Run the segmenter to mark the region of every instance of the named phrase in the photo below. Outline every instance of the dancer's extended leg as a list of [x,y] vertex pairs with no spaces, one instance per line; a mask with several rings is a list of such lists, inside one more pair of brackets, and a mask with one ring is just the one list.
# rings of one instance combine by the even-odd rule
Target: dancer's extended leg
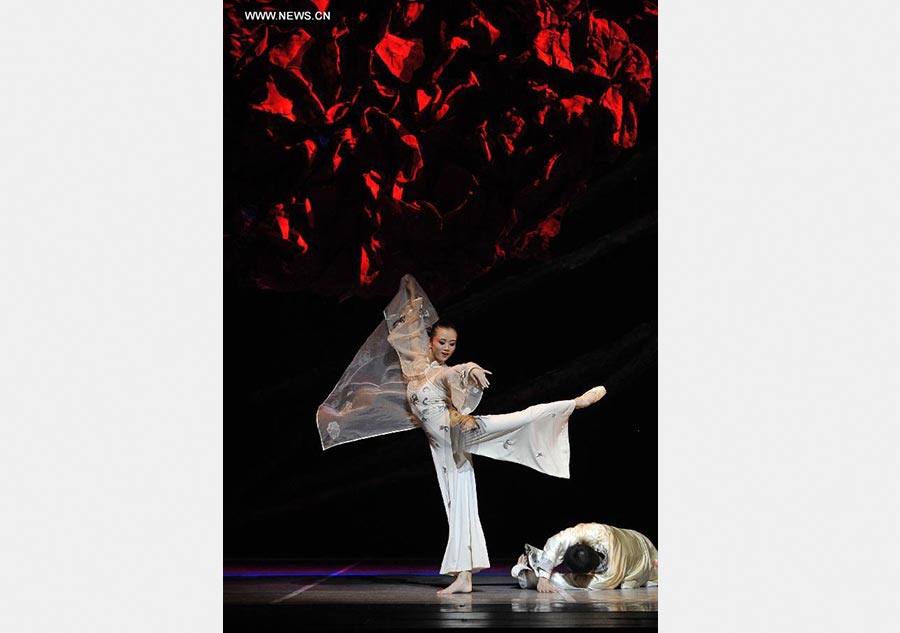
[[467,445],[490,441],[508,434],[536,421],[563,416],[567,418],[574,406],[574,401],[570,400],[534,405],[523,410],[505,414],[500,414],[476,416],[478,428],[466,433]]
[[582,395],[575,399],[576,404],[575,407],[577,409],[584,408],[593,404],[600,400],[607,392],[604,386],[598,386],[589,390]]

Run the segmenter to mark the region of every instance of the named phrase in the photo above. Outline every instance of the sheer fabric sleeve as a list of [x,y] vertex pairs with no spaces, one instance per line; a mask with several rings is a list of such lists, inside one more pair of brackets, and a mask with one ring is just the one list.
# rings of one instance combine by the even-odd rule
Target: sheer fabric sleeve
[[438,319],[433,307],[414,279],[410,278],[416,291],[417,302],[411,307],[405,277],[400,290],[385,310],[385,320],[377,327],[358,351],[332,391],[317,411],[316,419],[323,449],[361,439],[417,428],[419,424],[407,401],[407,382],[411,375],[427,367],[427,335],[424,330]]
[[463,414],[469,414],[473,412],[480,402],[483,396],[483,390],[470,380],[472,370],[482,368],[476,363],[471,362],[449,367],[444,371],[442,378],[449,391],[452,405]]
[[388,331],[385,324],[381,323],[359,350],[330,394],[317,411],[316,419],[323,449],[357,440],[416,428],[418,423],[407,402],[406,383],[396,353],[387,342]]
[[[403,374],[408,380],[423,376],[430,364],[428,357],[428,338],[427,329],[438,320],[437,312],[421,288],[412,276],[406,274],[401,281],[401,289],[383,313],[388,332],[388,342],[397,354]],[[414,288],[414,297],[410,299],[407,287],[408,280]]]

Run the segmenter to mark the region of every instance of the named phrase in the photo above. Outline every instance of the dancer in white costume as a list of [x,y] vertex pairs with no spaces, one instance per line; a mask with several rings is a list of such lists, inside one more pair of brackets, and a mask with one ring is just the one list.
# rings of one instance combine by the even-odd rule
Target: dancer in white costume
[[[399,356],[409,406],[428,438],[449,525],[449,537],[440,572],[456,576],[453,583],[437,593],[472,592],[471,574],[490,566],[485,540],[478,513],[472,454],[518,463],[550,475],[569,478],[568,419],[574,409],[590,406],[606,394],[605,387],[595,387],[576,399],[536,405],[519,412],[499,415],[469,416],[481,399],[482,391],[489,386],[488,372],[474,362],[448,367],[447,362],[455,350],[458,334],[452,325],[437,320],[433,307],[411,276],[407,275],[397,296],[385,312],[387,319],[387,341]],[[345,428],[353,434],[347,441],[407,428],[383,421],[388,407],[385,403],[396,389],[383,387],[397,382],[386,368],[381,373],[385,376],[379,384],[367,383],[357,377],[373,355],[364,350],[377,342],[377,329],[317,414],[324,449],[336,443]],[[377,410],[378,433],[358,429],[367,409]]]
[[[510,573],[517,579],[521,588],[534,588],[543,593],[572,589],[625,589],[658,585],[658,551],[648,537],[634,530],[618,528],[610,525],[595,523],[583,523],[561,531],[547,540],[542,550],[526,545],[526,550]],[[569,569],[569,573],[559,573],[554,570],[563,562]]]

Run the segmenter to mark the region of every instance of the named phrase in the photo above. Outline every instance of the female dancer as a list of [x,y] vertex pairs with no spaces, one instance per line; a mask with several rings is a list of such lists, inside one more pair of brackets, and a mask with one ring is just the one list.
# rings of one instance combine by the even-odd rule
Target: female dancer
[[[606,391],[604,387],[595,387],[576,399],[536,405],[515,413],[496,415],[470,416],[488,385],[488,372],[473,362],[452,366],[446,365],[457,345],[457,331],[451,324],[437,320],[433,307],[411,276],[405,275],[401,290],[385,311],[387,322],[387,341],[399,357],[408,404],[416,418],[411,424],[422,426],[428,438],[449,525],[449,537],[440,572],[455,576],[453,583],[437,593],[444,595],[472,591],[471,574],[490,566],[483,532],[478,513],[472,454],[518,463],[553,476],[569,478],[568,419],[574,409],[587,407],[602,398]],[[380,371],[384,382],[378,385],[360,378],[360,373],[372,373],[372,348],[381,332],[377,329],[319,411],[317,418],[325,449],[336,442],[344,427],[352,432],[343,442],[411,427],[405,421],[391,429],[381,423],[389,408],[383,404],[396,394],[397,378],[388,370]],[[356,427],[367,411],[375,412],[373,423],[377,430],[360,431]]]

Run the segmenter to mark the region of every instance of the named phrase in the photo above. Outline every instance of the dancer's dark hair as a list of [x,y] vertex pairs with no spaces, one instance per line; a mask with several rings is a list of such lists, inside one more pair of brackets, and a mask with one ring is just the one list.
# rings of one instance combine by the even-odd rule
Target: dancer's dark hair
[[457,332],[457,329],[455,325],[449,321],[444,319],[440,319],[427,329],[427,332],[429,339],[434,337],[434,335],[438,328],[443,328],[452,329]]
[[599,566],[601,561],[600,554],[588,545],[583,543],[578,543],[567,548],[563,558],[563,563],[574,573],[582,574],[591,572]]

